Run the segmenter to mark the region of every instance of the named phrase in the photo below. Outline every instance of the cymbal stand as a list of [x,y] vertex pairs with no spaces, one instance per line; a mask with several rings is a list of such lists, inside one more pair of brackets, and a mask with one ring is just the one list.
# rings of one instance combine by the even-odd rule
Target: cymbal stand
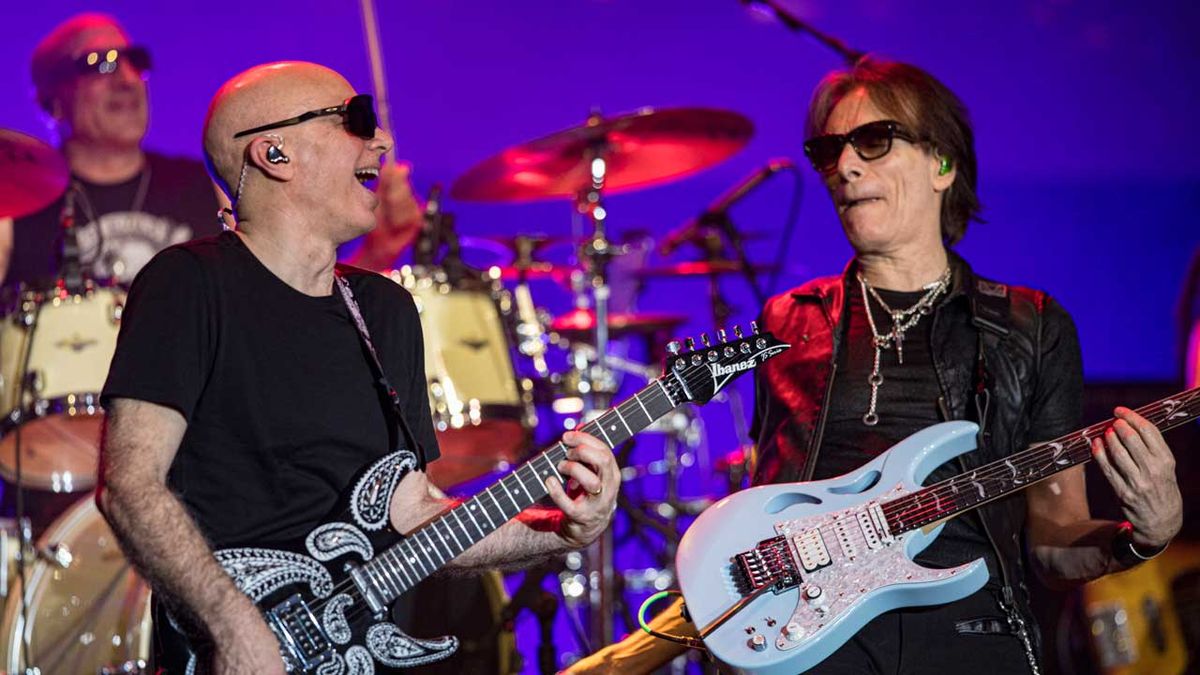
[[516,329],[518,350],[530,359],[537,375],[542,378],[549,377],[550,373],[546,360],[547,345],[545,341],[537,311],[529,286],[528,271],[534,264],[533,253],[547,240],[527,235],[518,235],[513,242],[516,256],[512,264],[518,271],[517,282],[512,292],[517,314]]
[[[603,194],[607,173],[608,140],[602,136],[589,145],[584,158],[590,169],[590,184],[579,191],[576,201],[576,210],[591,222],[593,234],[581,248],[580,257],[586,264],[594,303],[596,360],[589,368],[588,379],[592,383],[609,381],[606,356],[609,342],[608,319],[608,303],[610,291],[607,279],[608,264],[614,252],[606,235],[607,212],[603,203]],[[589,576],[590,598],[590,629],[592,644],[604,646],[613,642],[613,620],[615,607],[614,546],[613,531],[611,525],[588,550],[592,569]],[[606,387],[590,386],[586,401],[590,410],[597,411],[607,409],[611,399]],[[588,126],[597,126],[604,120],[598,111],[593,111],[588,118]]]

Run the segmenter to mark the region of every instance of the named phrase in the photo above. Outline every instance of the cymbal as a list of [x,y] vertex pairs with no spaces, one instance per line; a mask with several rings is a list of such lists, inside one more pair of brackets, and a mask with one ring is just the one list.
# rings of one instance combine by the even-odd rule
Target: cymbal
[[577,266],[565,264],[544,262],[532,262],[526,265],[495,266],[499,271],[499,279],[510,281],[518,280],[523,276],[527,280],[542,279],[550,279],[561,282],[569,281],[571,274],[583,268]]
[[678,178],[719,163],[745,146],[753,132],[753,124],[737,112],[705,108],[680,108],[660,110],[646,109],[610,118],[594,118],[583,124],[522,144],[510,147],[472,167],[455,181],[450,190],[452,197],[465,201],[518,202],[549,198],[574,198],[591,183],[590,152],[597,146],[605,147],[606,169],[605,194],[640,188]]
[[[659,267],[645,268],[634,272],[640,279],[661,278],[694,277],[724,274],[741,273],[744,269],[743,265],[737,260],[717,260],[713,261],[691,261],[672,264]],[[769,273],[775,269],[775,265],[755,264],[750,267],[754,273]]]
[[39,139],[17,131],[0,129],[0,217],[18,217],[36,212],[50,204],[65,191],[69,178],[69,171],[66,161],[59,152]]
[[[632,333],[643,334],[652,334],[672,331],[687,321],[688,317],[681,314],[654,312],[639,312],[637,313],[609,313],[608,320],[610,336],[617,337]],[[555,332],[570,340],[586,342],[594,335],[596,324],[594,311],[587,309],[577,309],[552,319],[550,331]]]

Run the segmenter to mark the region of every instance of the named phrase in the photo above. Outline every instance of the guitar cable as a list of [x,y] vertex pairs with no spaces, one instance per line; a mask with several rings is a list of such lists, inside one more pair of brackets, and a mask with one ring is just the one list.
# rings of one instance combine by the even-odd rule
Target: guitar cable
[[[663,633],[650,628],[645,618],[645,614],[651,605],[665,597],[672,596],[682,597],[681,591],[675,590],[666,590],[652,595],[644,601],[639,609],[637,618],[639,625],[644,632],[654,637],[676,643],[685,647],[702,651],[708,651],[701,639],[688,636]],[[683,610],[686,616],[686,605]]]

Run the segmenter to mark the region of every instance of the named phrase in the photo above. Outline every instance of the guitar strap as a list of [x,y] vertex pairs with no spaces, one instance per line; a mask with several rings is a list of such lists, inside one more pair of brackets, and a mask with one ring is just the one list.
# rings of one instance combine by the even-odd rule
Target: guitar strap
[[335,269],[335,284],[351,316],[360,338],[369,356],[369,362],[376,378],[376,383],[391,403],[393,413],[407,445],[414,450],[417,457],[417,468],[424,472],[426,468],[426,456],[424,448],[416,439],[404,416],[404,411],[397,392],[388,379],[372,342],[364,319],[348,283],[340,272]]
[[[976,279],[976,292],[972,297],[972,323],[977,329],[977,351],[974,398],[979,426],[978,447],[990,447],[991,439],[988,420],[993,380],[987,364],[988,352],[997,353],[1010,332],[1011,302],[1008,286],[980,279]],[[1031,673],[1037,675],[1041,673],[1034,642],[1035,638],[1016,606],[1010,581],[1006,579],[999,602],[1011,629],[1021,641]]]
[[986,446],[990,441],[990,430],[988,426],[988,419],[991,395],[992,378],[987,366],[987,351],[996,352],[1009,333],[1011,303],[1007,285],[976,279],[976,291],[972,296],[972,323],[977,329],[977,351],[974,398],[979,428],[979,439],[981,446]]

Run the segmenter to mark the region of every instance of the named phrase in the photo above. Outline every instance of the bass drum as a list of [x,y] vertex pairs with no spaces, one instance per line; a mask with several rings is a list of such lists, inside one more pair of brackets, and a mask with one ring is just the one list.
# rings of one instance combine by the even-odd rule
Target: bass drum
[[439,459],[429,465],[430,479],[441,488],[449,487],[520,462],[526,454],[535,420],[530,395],[519,386],[512,362],[510,336],[502,315],[503,290],[484,279],[465,279],[457,285],[449,284],[444,270],[407,267],[391,272],[389,277],[411,292],[418,309],[424,336],[425,366],[430,405],[441,454]]
[[0,625],[2,669],[15,674],[36,666],[44,674],[143,673],[151,647],[150,589],[133,570],[119,548],[115,538],[89,495],[79,501],[58,519],[38,541],[39,559],[27,570],[28,591],[24,597],[28,608],[28,622],[22,621],[21,583],[15,578]]
[[123,290],[100,288],[78,294],[27,290],[20,293],[15,305],[0,324],[0,460],[0,475],[10,482],[16,483],[17,439],[16,427],[20,426],[21,483],[30,488],[69,493],[93,488],[95,481],[102,414],[98,399],[114,354],[125,297]]

